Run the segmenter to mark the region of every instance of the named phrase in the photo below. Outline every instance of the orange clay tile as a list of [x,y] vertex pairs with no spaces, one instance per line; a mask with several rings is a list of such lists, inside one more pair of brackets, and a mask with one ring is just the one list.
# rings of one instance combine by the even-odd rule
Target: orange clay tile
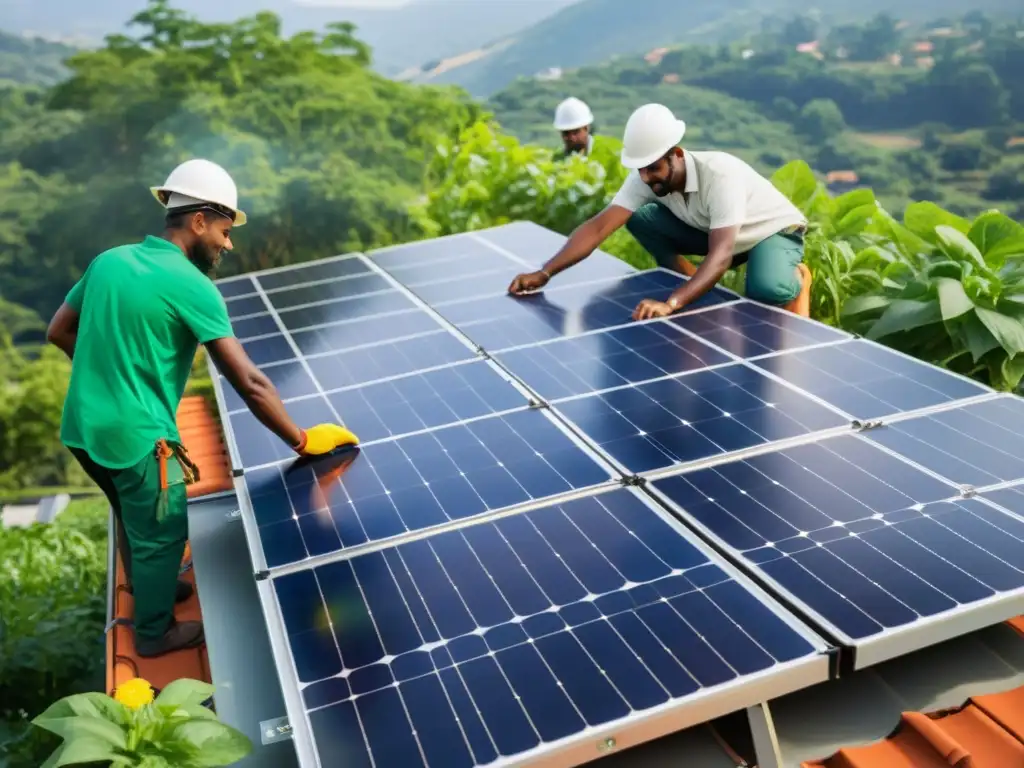
[[[926,714],[915,712],[904,713],[897,728],[888,738],[870,745],[843,748],[826,759],[802,762],[802,768],[1024,768],[1024,686],[1002,693],[973,697],[962,708]],[[1024,635],[1024,616],[1007,622]]]
[[224,443],[220,426],[214,417],[212,409],[203,396],[190,396],[182,399],[177,412],[177,422],[182,442],[188,451],[191,458],[200,469],[200,481],[188,487],[188,495],[190,499],[217,492],[231,490],[233,486],[228,458]]

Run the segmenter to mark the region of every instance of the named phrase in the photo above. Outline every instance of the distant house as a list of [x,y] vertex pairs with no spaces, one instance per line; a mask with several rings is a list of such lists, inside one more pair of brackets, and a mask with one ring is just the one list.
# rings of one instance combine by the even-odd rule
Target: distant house
[[558,67],[551,67],[536,73],[535,79],[543,81],[555,81],[560,80],[563,74],[562,68]]
[[669,52],[668,47],[659,47],[648,52],[644,57],[646,62],[652,65],[656,65],[660,63],[665,54]]
[[924,40],[926,41],[919,41],[914,43],[912,47],[912,51],[917,54],[931,54],[934,50],[934,44],[930,41]]
[[748,49],[743,50],[741,54],[741,58],[745,60],[752,58],[756,53],[754,49]]
[[834,170],[826,173],[826,185],[831,193],[838,194],[858,188],[860,185],[859,175],[853,170]]
[[798,44],[795,48],[798,53],[803,53],[811,56],[819,60],[824,60],[824,54],[819,49],[819,41],[815,40]]
[[680,78],[679,74],[673,73],[665,74],[662,79],[662,83],[672,84],[680,82]]

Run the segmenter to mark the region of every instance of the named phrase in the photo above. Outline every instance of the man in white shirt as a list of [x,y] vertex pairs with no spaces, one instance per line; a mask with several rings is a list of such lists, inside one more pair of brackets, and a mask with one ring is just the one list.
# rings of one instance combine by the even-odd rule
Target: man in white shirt
[[[509,293],[517,295],[541,289],[555,275],[586,258],[620,227],[625,226],[661,266],[693,275],[665,300],[643,299],[632,316],[636,320],[667,316],[701,297],[717,283],[728,269],[746,263],[746,297],[767,304],[784,306],[796,299],[809,273],[802,264],[806,218],[779,190],[741,159],[723,152],[693,152],[680,148],[686,125],[661,104],[646,104],[635,111],[625,127],[621,162],[632,171],[608,207],[576,229],[563,247],[539,271],[518,275],[509,286]],[[683,259],[686,254],[706,257],[696,270]]]

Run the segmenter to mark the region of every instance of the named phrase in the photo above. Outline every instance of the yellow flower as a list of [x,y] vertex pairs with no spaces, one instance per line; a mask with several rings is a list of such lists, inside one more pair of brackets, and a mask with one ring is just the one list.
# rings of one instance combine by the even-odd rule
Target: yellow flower
[[141,678],[134,678],[123,683],[115,689],[114,699],[133,710],[150,703],[154,700],[153,690],[149,682]]

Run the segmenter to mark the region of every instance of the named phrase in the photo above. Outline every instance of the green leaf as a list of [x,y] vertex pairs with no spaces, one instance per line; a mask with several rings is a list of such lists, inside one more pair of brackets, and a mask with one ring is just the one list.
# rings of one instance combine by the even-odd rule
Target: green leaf
[[85,737],[103,740],[111,746],[121,749],[126,748],[126,735],[122,727],[100,717],[86,716],[73,716],[56,718],[38,718],[32,723],[63,738],[68,742],[72,742],[78,738]]
[[933,243],[937,242],[935,231],[940,226],[950,227],[966,235],[970,229],[970,225],[968,221],[943,209],[934,203],[926,201],[911,203],[904,212],[904,223],[907,229],[927,242]]
[[243,733],[218,721],[192,720],[180,724],[175,727],[173,733],[174,738],[186,741],[194,746],[199,751],[193,759],[193,764],[196,768],[228,765],[241,759],[252,751],[252,743]]
[[935,281],[943,320],[949,321],[969,312],[976,307],[967,295],[961,282],[950,278],[939,278]]
[[186,678],[182,678],[171,682],[162,690],[153,703],[158,707],[171,706],[181,706],[187,704],[200,705],[214,694],[214,686],[202,681]]
[[840,217],[834,227],[835,236],[840,237],[850,237],[858,234],[862,232],[870,222],[877,212],[876,206],[873,204],[859,207],[852,210]]
[[806,212],[806,208],[811,201],[817,191],[817,181],[809,165],[801,160],[795,160],[778,169],[771,177],[772,183],[796,206]]
[[1024,325],[1018,320],[991,310],[976,306],[977,317],[982,321],[999,343],[1002,348],[1012,357],[1024,351]]
[[1024,227],[1005,215],[997,211],[989,211],[976,218],[967,235],[981,253],[985,261],[991,266],[996,266],[1002,263],[1008,255],[1024,254]]
[[974,312],[957,325],[955,335],[960,345],[967,349],[971,355],[976,364],[982,357],[1000,346],[998,341]]
[[119,756],[109,744],[99,739],[82,737],[63,744],[55,750],[40,768],[59,768],[63,766],[97,762],[101,763],[115,761]]
[[867,338],[876,340],[882,337],[935,323],[941,322],[942,314],[937,300],[923,301],[896,299],[873,325],[868,333]]
[[1024,355],[1017,355],[1013,357],[1008,357],[1002,362],[1001,369],[1003,384],[1002,389],[1009,390],[1015,390],[1020,384],[1021,379],[1024,378]]
[[69,718],[75,716],[85,716],[105,719],[116,724],[128,723],[129,713],[125,706],[104,694],[96,692],[88,692],[68,696],[54,703],[32,721],[34,724],[42,726],[42,721],[48,720]]
[[939,225],[935,231],[941,250],[951,259],[962,261],[968,261],[980,270],[987,271],[988,267],[981,253],[971,240],[963,233],[951,227],[944,225]]
[[835,198],[835,208],[834,215],[837,219],[841,219],[851,212],[859,208],[868,207],[873,214],[877,209],[877,205],[875,196],[872,190],[867,188],[859,188],[840,195]]
[[963,269],[960,263],[954,260],[944,260],[931,264],[925,271],[925,275],[930,278],[938,278],[942,277],[954,279],[960,281],[963,276]]
[[884,296],[878,295],[864,295],[860,296],[853,296],[845,301],[842,312],[843,317],[852,317],[885,308],[890,304],[892,300]]

